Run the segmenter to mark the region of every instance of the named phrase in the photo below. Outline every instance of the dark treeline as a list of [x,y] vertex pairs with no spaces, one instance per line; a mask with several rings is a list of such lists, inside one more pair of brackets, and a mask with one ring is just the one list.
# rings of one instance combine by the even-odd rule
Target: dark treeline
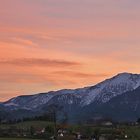
[[8,120],[0,119],[0,123],[3,124],[13,124],[22,122],[31,121],[45,121],[52,122],[53,120],[52,116],[49,114],[43,114],[43,115],[32,117],[27,117],[20,119],[16,119]]

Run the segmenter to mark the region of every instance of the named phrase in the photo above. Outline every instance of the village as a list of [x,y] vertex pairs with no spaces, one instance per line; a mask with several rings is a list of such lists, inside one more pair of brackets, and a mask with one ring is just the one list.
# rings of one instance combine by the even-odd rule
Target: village
[[2,140],[6,140],[4,138],[11,138],[15,138],[15,140],[18,138],[18,140],[25,138],[25,140],[28,138],[29,140],[31,139],[44,140],[126,140],[124,139],[133,140],[138,140],[140,137],[140,127],[139,123],[114,123],[110,121],[103,121],[98,124],[78,124],[74,125],[62,124],[53,125],[55,124],[52,122],[41,121],[37,120],[39,121],[28,121],[11,124],[2,123],[0,126],[0,138],[3,138]]

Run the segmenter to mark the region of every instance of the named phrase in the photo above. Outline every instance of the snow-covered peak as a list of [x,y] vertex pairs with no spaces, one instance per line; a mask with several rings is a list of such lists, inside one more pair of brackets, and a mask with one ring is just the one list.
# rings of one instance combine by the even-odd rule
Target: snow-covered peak
[[119,74],[114,77],[110,79],[110,82],[113,86],[113,84],[116,85],[126,85],[133,89],[135,89],[140,86],[140,74],[125,73],[121,73]]
[[94,101],[105,102],[109,101],[111,99],[116,96],[126,92],[129,91],[131,91],[139,87],[140,85],[140,75],[136,74],[126,73],[121,73],[117,75],[112,78],[106,80],[100,83],[95,86],[94,87],[91,91],[87,93],[87,96],[83,99],[82,104],[84,106],[94,102]]

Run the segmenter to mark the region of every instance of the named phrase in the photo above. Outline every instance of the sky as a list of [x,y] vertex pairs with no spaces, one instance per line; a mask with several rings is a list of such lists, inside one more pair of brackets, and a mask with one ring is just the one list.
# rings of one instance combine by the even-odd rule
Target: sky
[[0,0],[0,101],[5,101],[13,97],[20,95],[25,95],[61,89],[83,87],[93,85],[105,79],[122,72],[140,73],[140,0]]

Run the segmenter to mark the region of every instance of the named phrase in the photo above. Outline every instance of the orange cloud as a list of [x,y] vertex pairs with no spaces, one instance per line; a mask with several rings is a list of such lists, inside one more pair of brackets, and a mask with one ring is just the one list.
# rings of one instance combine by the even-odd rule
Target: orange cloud
[[16,65],[17,66],[26,66],[24,67],[29,66],[38,66],[51,67],[49,66],[54,67],[64,67],[73,66],[77,66],[81,65],[81,64],[77,62],[73,62],[61,60],[53,60],[47,59],[37,58],[39,59],[35,58],[22,58],[24,59],[20,59],[6,60],[0,60],[0,64]]
[[83,73],[85,72],[81,73],[83,72],[68,71],[56,71],[51,74],[57,75],[61,75],[69,77],[80,78],[80,79],[83,78],[87,79],[90,78],[96,78],[101,77],[102,78],[108,76],[108,74],[97,74]]

